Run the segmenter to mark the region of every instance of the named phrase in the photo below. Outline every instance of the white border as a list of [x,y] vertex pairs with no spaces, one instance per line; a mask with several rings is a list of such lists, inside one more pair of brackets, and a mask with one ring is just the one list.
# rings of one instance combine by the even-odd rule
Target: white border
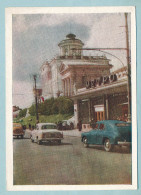
[[[20,8],[21,7],[15,8],[6,8],[5,14],[6,22],[5,20],[6,26],[6,165],[7,191],[42,191],[46,190],[50,191],[63,190],[130,190],[137,189],[137,128],[136,105],[136,44],[135,11],[135,7],[127,6],[129,7],[50,7],[46,8],[42,7],[38,8],[36,7],[32,8],[32,7],[28,8],[24,7]],[[131,65],[132,91],[132,185],[45,185],[13,185],[13,150],[12,119],[12,14],[30,14],[63,13],[118,13],[116,12],[122,13],[127,12],[131,12],[131,56],[132,62],[131,60],[132,67]]]

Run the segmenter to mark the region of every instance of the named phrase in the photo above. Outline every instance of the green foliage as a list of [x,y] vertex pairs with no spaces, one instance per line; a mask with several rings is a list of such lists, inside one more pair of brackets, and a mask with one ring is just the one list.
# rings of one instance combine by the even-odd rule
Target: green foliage
[[[55,115],[48,115],[50,116],[43,115],[39,115],[39,122],[42,123],[46,122],[47,123],[51,122],[52,123],[58,123],[58,122],[63,120],[67,120],[73,116],[68,114],[61,115],[63,114],[59,114]],[[26,125],[28,129],[30,123],[31,126],[36,124],[36,116],[30,116],[22,119],[24,120],[20,123],[23,125]]]
[[36,109],[35,104],[33,105],[29,108],[29,113],[31,116],[35,116],[36,114]]
[[21,110],[20,109],[19,116],[17,117],[22,118],[20,117],[25,117],[26,115],[27,109],[26,108]]
[[[68,114],[73,115],[73,101],[68,98],[64,97],[59,97],[57,98],[53,98],[45,100],[44,103],[42,103],[38,104],[38,113],[41,115],[46,115],[50,116],[48,115],[59,114]],[[36,108],[35,110],[35,105],[32,105],[29,109],[29,113],[31,116],[35,116],[36,114],[35,115]]]

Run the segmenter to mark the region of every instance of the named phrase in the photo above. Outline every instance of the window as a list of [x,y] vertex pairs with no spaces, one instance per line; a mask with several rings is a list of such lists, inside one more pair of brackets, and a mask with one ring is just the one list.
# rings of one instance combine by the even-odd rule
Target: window
[[57,129],[56,125],[43,125],[42,127],[43,131],[45,129]]
[[85,86],[86,84],[86,76],[82,76],[82,86]]
[[122,127],[131,126],[131,123],[116,123],[115,125],[118,127]]
[[91,125],[93,126],[93,129],[98,129],[98,126],[100,125],[96,124]]
[[104,129],[104,124],[100,124],[100,125],[99,129],[102,130]]

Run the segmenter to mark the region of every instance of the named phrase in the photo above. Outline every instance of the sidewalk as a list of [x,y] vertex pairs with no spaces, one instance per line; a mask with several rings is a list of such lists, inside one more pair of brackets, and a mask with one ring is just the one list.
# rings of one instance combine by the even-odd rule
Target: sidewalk
[[84,130],[80,131],[77,129],[73,129],[75,130],[68,130],[62,131],[64,136],[70,136],[81,137],[81,133],[85,132],[89,132],[87,131],[82,131]]
[[[81,133],[85,132],[89,132],[87,131],[80,131],[77,129],[73,129],[75,130],[68,130],[60,131],[61,133],[62,131],[64,136],[68,136],[81,137]],[[26,129],[25,133],[24,138],[30,138],[31,132],[29,129]]]

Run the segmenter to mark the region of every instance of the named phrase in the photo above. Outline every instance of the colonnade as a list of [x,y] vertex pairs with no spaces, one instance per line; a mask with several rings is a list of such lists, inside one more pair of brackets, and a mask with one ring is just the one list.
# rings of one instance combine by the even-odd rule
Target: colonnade
[[70,77],[63,79],[63,86],[64,96],[71,96],[72,94],[72,81]]

